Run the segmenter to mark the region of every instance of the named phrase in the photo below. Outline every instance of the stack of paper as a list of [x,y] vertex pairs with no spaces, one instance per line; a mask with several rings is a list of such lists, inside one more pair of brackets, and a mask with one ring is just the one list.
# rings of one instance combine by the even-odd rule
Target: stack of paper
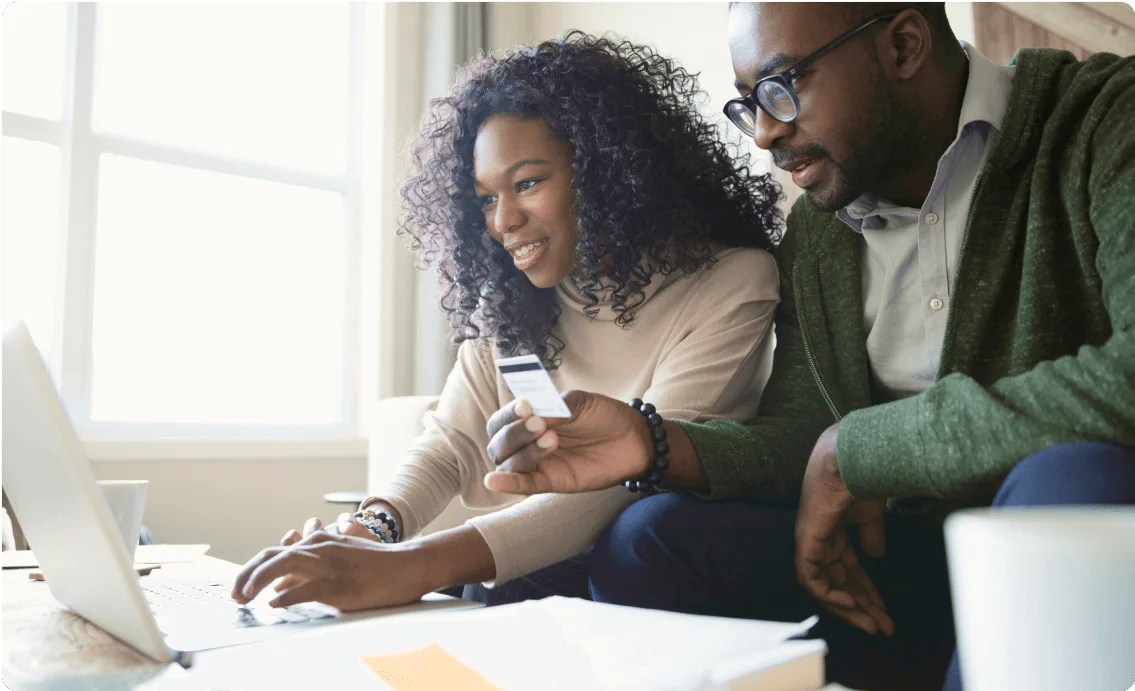
[[254,689],[387,689],[417,691],[464,689],[475,691],[656,689],[660,690],[759,689],[766,691],[813,691],[823,686],[823,641],[784,641],[809,631],[815,620],[794,624],[687,615],[599,604],[583,600],[557,597],[514,605],[448,613],[420,613],[332,626],[314,633],[253,645],[198,654],[186,678],[197,688]]

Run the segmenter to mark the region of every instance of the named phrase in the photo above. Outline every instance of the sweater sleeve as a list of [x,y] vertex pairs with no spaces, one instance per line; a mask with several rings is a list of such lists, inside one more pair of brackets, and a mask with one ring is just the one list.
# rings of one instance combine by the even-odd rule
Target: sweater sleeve
[[[689,324],[680,339],[659,364],[642,399],[652,402],[665,418],[677,420],[713,419],[723,417],[744,419],[754,414],[761,390],[771,368],[771,324],[778,297],[775,262],[766,252],[748,251],[716,265],[682,314],[675,317]],[[621,486],[595,492],[535,495],[501,511],[469,519],[486,540],[494,556],[497,577],[490,587],[568,558],[588,548],[617,515],[637,498]]]
[[402,533],[407,538],[412,537],[441,513],[459,492],[470,483],[480,484],[484,471],[482,460],[488,443],[486,428],[489,417],[501,407],[489,346],[466,340],[460,347],[455,365],[448,378],[435,412],[426,413],[424,431],[407,453],[402,463],[375,499],[385,500],[398,510],[402,518]]
[[699,462],[709,481],[711,499],[743,498],[788,505],[797,503],[807,459],[817,437],[835,419],[813,378],[797,314],[792,279],[797,257],[807,236],[806,215],[801,209],[808,203],[806,197],[800,197],[788,219],[786,236],[777,250],[781,300],[775,315],[775,347],[771,375],[761,397],[757,417],[726,420],[680,423],[696,450]]
[[841,422],[838,441],[840,472],[855,498],[906,497],[964,498],[985,489],[1005,476],[1023,457],[1056,444],[1081,440],[1095,440],[1135,447],[1135,204],[1135,135],[1130,114],[1135,112],[1135,87],[1117,96],[1094,130],[1085,200],[1089,222],[1098,242],[1096,262],[1104,304],[1111,319],[1112,335],[1099,346],[1083,345],[1076,354],[1040,363],[1029,371],[1000,379],[986,388],[961,373],[951,374],[915,397],[854,412]]

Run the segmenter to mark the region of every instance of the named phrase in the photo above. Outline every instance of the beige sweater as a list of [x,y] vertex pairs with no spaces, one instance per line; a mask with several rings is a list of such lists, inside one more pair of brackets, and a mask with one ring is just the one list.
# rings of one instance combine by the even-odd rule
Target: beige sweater
[[[722,416],[742,420],[754,416],[771,368],[773,344],[771,329],[778,296],[778,275],[774,259],[763,250],[729,249],[720,252],[714,268],[691,275],[658,277],[644,290],[646,298],[628,329],[615,325],[613,311],[602,303],[594,321],[583,312],[586,302],[570,278],[556,288],[563,310],[554,334],[566,344],[560,355],[562,365],[548,373],[559,390],[582,389],[629,401],[636,396],[654,404],[665,418],[698,421]],[[602,530],[637,497],[622,487],[573,495],[546,494],[527,497],[492,492],[483,486],[483,477],[495,468],[488,456],[486,424],[490,416],[513,399],[494,364],[497,352],[483,341],[465,341],[460,348],[456,364],[448,378],[436,411],[426,416],[425,430],[378,498],[391,503],[402,515],[404,536],[411,537],[443,511],[455,495],[471,508],[500,510],[469,520],[484,537],[494,557],[498,584],[575,555],[590,546]]]

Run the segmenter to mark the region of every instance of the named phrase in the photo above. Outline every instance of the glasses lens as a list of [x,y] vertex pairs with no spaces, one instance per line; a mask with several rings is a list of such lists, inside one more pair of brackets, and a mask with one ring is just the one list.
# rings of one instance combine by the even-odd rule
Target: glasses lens
[[756,98],[763,108],[773,117],[782,122],[791,122],[797,115],[796,103],[791,92],[782,84],[774,79],[759,83],[756,94]]
[[736,100],[730,102],[727,106],[726,115],[747,137],[755,137],[756,116],[754,111],[746,104],[740,101]]

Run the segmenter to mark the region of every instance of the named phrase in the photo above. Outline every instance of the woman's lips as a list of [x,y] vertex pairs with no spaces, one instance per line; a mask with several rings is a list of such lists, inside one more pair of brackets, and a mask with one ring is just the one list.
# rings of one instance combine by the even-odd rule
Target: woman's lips
[[[526,270],[535,264],[542,256],[545,253],[549,243],[547,238],[535,243],[536,246],[527,245],[511,252],[516,268],[522,271]],[[525,248],[529,248],[526,254],[519,254],[525,251]]]

